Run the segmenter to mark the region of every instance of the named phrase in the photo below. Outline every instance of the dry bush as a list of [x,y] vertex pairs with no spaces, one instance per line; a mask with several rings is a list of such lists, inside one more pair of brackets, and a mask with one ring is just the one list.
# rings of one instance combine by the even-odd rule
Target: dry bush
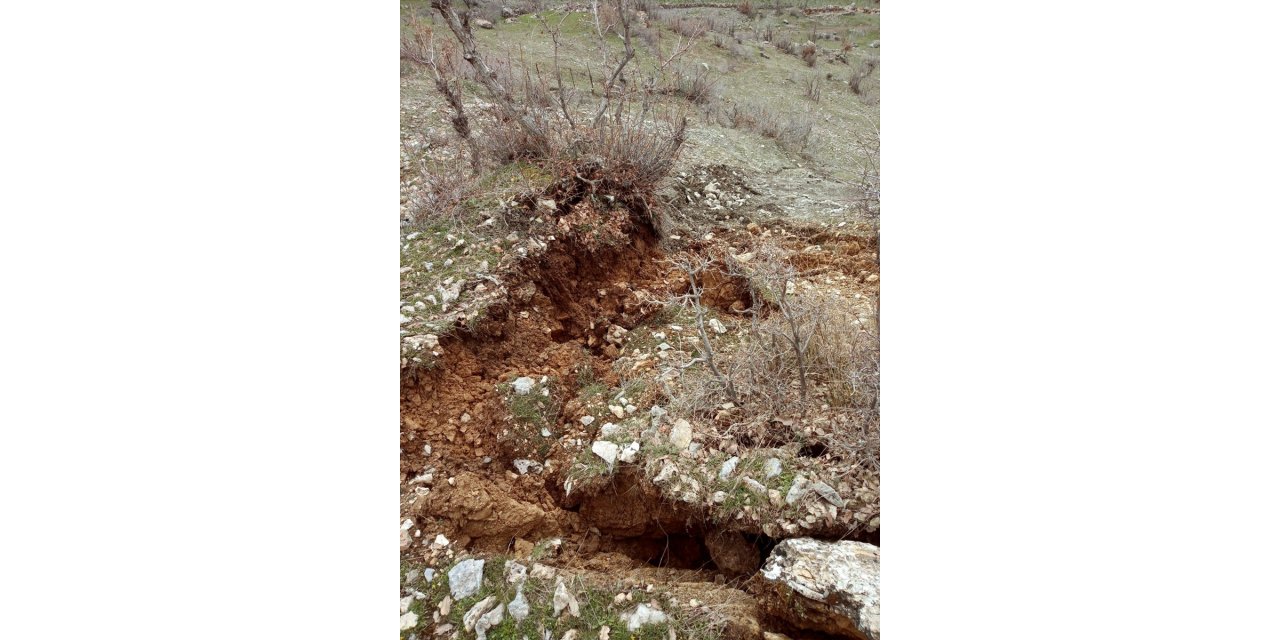
[[880,212],[880,139],[878,125],[871,123],[869,130],[858,133],[855,138],[854,147],[854,155],[859,174],[853,189],[853,198],[857,211],[869,219],[878,220]]
[[[781,443],[798,434],[767,425],[775,420],[789,426],[793,419],[819,410],[835,428],[816,434],[841,458],[871,466],[878,465],[879,404],[879,345],[877,321],[859,315],[849,299],[798,284],[800,276],[787,260],[785,251],[776,245],[763,244],[753,248],[754,257],[745,264],[726,256],[723,267],[734,277],[747,279],[754,303],[747,314],[751,323],[735,346],[713,354],[713,345],[700,334],[699,354],[715,356],[706,366],[694,367],[700,361],[668,363],[669,370],[680,374],[666,389],[670,409],[678,415],[700,416],[714,423],[731,391],[741,419],[716,435],[723,437],[747,436],[758,441]],[[691,270],[682,265],[685,274],[698,273],[709,267],[704,261]]]
[[789,55],[796,55],[799,49],[795,42],[785,39],[775,41],[775,46],[781,51]]
[[685,16],[681,16],[675,20],[671,27],[674,32],[688,38],[697,38],[711,30],[707,20],[689,17]]
[[430,225],[433,221],[445,220],[460,225],[466,216],[466,209],[463,204],[470,196],[476,183],[476,177],[454,169],[451,162],[441,162],[424,158],[417,161],[417,170],[422,182],[422,187],[407,191],[407,195],[402,222],[412,225]]
[[800,49],[800,58],[810,67],[814,67],[817,62],[817,46],[812,42],[806,42]]
[[876,105],[879,101],[879,74],[877,73],[879,61],[879,57],[872,57],[863,61],[859,67],[850,77],[848,84],[850,89],[865,105]]
[[694,65],[690,66],[679,66],[672,69],[664,90],[667,94],[681,97],[693,103],[703,105],[718,99],[720,95],[717,76],[713,75],[709,67],[704,65]]
[[[554,54],[550,68],[532,64],[517,55],[491,56],[480,50],[471,29],[475,4],[469,2],[460,8],[445,0],[430,0],[456,41],[451,45],[470,68],[469,78],[484,87],[490,106],[482,112],[489,122],[484,135],[472,137],[488,157],[502,163],[531,159],[556,176],[548,190],[558,202],[576,202],[587,195],[613,198],[657,228],[661,225],[661,214],[653,194],[659,181],[670,171],[685,140],[687,119],[682,111],[659,109],[653,100],[670,66],[694,44],[682,41],[659,57],[658,70],[642,72],[630,64],[636,54],[633,44],[636,15],[631,0],[614,0],[596,5],[593,20],[602,55],[598,73],[588,74],[586,95],[598,94],[598,103],[588,106],[579,102],[575,75],[560,66],[559,26],[540,19],[553,40]],[[623,52],[606,45],[606,34],[618,33],[623,41]],[[464,116],[459,90],[454,94],[458,115]],[[423,55],[418,62],[429,63]]]
[[797,113],[782,115],[770,105],[752,102],[738,101],[726,105],[720,112],[723,123],[733,128],[754,132],[776,141],[782,146],[798,152],[808,147],[813,127],[813,120],[806,114]]
[[815,74],[804,81],[805,93],[807,98],[815,102],[819,102],[821,97],[822,83],[822,76]]
[[741,14],[748,17],[754,17],[755,11],[750,0],[741,0],[737,6],[737,11]]
[[719,17],[714,15],[705,19],[709,31],[720,33],[733,37],[738,27],[738,23],[731,19]]
[[761,407],[777,415],[796,413],[803,415],[813,404],[824,403],[833,408],[865,411],[878,408],[878,328],[871,318],[861,319],[847,301],[837,295],[798,286],[799,273],[786,261],[784,251],[775,245],[763,244],[755,249],[753,260],[745,266],[731,259],[725,263],[751,283],[753,299],[751,337],[732,360],[732,376],[746,397],[760,399]]

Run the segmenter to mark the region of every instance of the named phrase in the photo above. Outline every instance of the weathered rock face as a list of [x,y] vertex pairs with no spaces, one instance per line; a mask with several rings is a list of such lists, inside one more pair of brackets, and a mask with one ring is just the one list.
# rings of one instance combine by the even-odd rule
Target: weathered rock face
[[717,530],[708,535],[705,539],[706,546],[713,562],[722,570],[728,573],[743,575],[753,573],[760,565],[760,554],[757,548],[740,533],[735,531]]
[[762,603],[773,615],[786,619],[798,627],[849,637],[879,640],[879,548],[873,545],[852,541],[825,542],[809,538],[796,538],[783,541],[774,548],[760,573],[767,590]]

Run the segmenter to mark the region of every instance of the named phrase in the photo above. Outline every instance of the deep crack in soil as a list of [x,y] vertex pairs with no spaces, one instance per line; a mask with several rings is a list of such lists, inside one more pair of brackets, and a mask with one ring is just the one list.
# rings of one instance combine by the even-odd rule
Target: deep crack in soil
[[[756,610],[752,578],[776,542],[759,532],[723,531],[698,506],[670,501],[634,464],[566,491],[565,479],[577,453],[562,447],[565,401],[575,396],[580,375],[611,387],[621,383],[611,364],[619,352],[606,338],[612,326],[631,330],[663,308],[665,300],[688,289],[687,279],[663,262],[665,255],[651,231],[638,224],[623,236],[626,242],[585,242],[579,234],[566,234],[541,253],[524,259],[506,278],[506,295],[469,328],[440,338],[441,357],[433,369],[405,371],[401,380],[403,513],[413,518],[421,529],[444,532],[457,547],[477,554],[528,553],[534,541],[558,538],[563,541],[553,562],[558,567],[624,575],[705,596],[707,583],[728,584],[718,597],[727,610],[739,612],[724,633],[725,637],[760,638],[761,624],[799,639],[821,640],[823,635],[799,630]],[[502,386],[521,376],[547,380],[549,393],[540,408],[546,411],[532,424],[516,425]],[[704,302],[725,311],[739,311],[752,303],[744,283],[718,273],[705,283]],[[510,471],[520,458],[546,464],[545,473],[518,474]],[[426,546],[414,546],[405,556],[421,558]],[[810,448],[801,455],[822,453]]]

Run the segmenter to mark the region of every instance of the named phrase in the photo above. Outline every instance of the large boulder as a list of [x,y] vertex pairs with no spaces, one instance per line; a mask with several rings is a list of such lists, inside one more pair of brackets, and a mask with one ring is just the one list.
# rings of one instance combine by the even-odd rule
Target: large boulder
[[854,541],[826,542],[810,538],[795,538],[782,541],[772,551],[761,572],[766,591],[762,604],[772,614],[790,621],[795,626],[841,636],[875,640],[879,639],[879,548],[873,545]]

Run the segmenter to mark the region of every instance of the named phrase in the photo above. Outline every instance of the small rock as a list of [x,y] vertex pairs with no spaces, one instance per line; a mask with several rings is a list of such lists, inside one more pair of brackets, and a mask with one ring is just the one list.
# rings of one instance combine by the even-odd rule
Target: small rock
[[868,283],[876,283],[879,279],[879,275],[873,274],[866,277],[865,281]]
[[522,586],[517,589],[517,593],[514,599],[508,604],[507,609],[511,615],[517,622],[521,622],[524,618],[528,616],[530,612],[530,607],[528,602],[523,593]]
[[520,475],[525,475],[531,470],[537,473],[541,473],[543,469],[543,465],[540,463],[532,460],[524,459],[518,459],[513,461],[513,466],[516,468]]
[[775,457],[767,459],[764,465],[765,479],[767,480],[776,477],[782,473],[782,467],[780,459]]
[[535,383],[533,379],[529,377],[520,377],[515,380],[512,385],[515,392],[520,395],[526,395],[530,393]]
[[451,623],[446,623],[437,626],[435,630],[435,635],[440,636],[448,634],[453,631],[454,627]]
[[504,577],[508,583],[515,584],[519,584],[524,582],[527,576],[527,568],[523,565],[519,563],[511,561],[506,561],[504,568]]
[[619,454],[619,448],[617,444],[607,441],[596,441],[591,445],[592,452],[606,461],[611,469]]
[[490,21],[483,19],[478,18],[471,21],[478,27],[484,29],[494,29],[494,24]]
[[610,405],[608,408],[609,410],[616,418],[621,419],[625,418],[626,415],[625,410],[623,407],[615,405]]
[[594,422],[595,418],[590,415],[580,417],[580,421],[584,426],[588,426]]
[[606,625],[601,627],[598,637],[598,640],[609,640],[611,631],[610,627]]
[[567,608],[571,616],[575,617],[579,617],[579,606],[575,596],[569,592],[562,578],[557,581],[553,598],[553,615],[558,618],[563,610]]
[[651,426],[656,426],[660,424],[662,420],[666,415],[668,411],[656,405],[651,408],[649,413]]
[[447,617],[451,612],[453,600],[451,596],[445,596],[440,603],[438,607],[438,611],[441,617]]
[[529,575],[530,577],[541,580],[549,580],[555,577],[555,569],[547,565],[539,563],[534,563]]
[[727,328],[716,318],[711,318],[708,323],[709,325],[715,333],[720,334],[724,334],[727,332]]
[[411,595],[401,598],[400,603],[400,610],[402,614],[408,612],[415,598],[412,594]]
[[608,422],[603,425],[600,430],[600,435],[603,437],[612,437],[622,432],[623,428],[622,426],[614,423]]
[[670,442],[678,448],[682,450],[688,448],[692,440],[692,426],[688,421],[682,418],[676,421],[672,428],[670,436]]
[[786,495],[785,501],[788,505],[792,505],[799,501],[807,493],[808,487],[808,480],[802,475],[797,475]]
[[449,572],[448,577],[451,595],[455,600],[460,600],[475,594],[481,588],[483,567],[485,561],[481,559],[468,559],[460,562]]
[[663,467],[657,475],[653,479],[654,484],[664,482],[672,478],[678,471],[677,467],[668,461]]
[[578,631],[575,629],[569,629],[561,638],[561,640],[577,640],[578,635]]
[[667,615],[663,612],[646,604],[640,604],[633,610],[622,615],[627,622],[627,631],[634,632],[638,630],[643,626],[651,624],[664,624],[667,620]]
[[451,542],[442,534],[437,534],[433,542],[433,546],[440,547],[447,547]]
[[715,491],[711,497],[712,503],[717,504],[723,504],[727,500],[728,494],[723,491]]
[[767,489],[764,485],[749,477],[744,478],[744,484],[753,492],[762,495],[766,495]]
[[824,482],[818,481],[810,483],[810,488],[817,493],[828,502],[838,508],[845,508],[845,502],[834,488]]
[[406,631],[415,628],[418,623],[418,616],[414,613],[411,612],[403,614],[400,618],[400,631]]
[[504,612],[504,604],[499,602],[496,607],[480,618],[475,625],[475,629],[478,640],[487,640],[487,634],[488,630],[500,624],[503,618]]
[[719,474],[719,478],[722,480],[726,480],[731,477],[735,470],[739,461],[739,457],[735,456],[729,459],[722,464]]
[[627,463],[634,463],[640,450],[641,446],[639,442],[633,441],[621,450],[617,458],[622,462]]
[[496,596],[488,596],[471,607],[463,616],[463,626],[467,631],[471,631],[475,628],[481,617],[487,613],[497,600]]

